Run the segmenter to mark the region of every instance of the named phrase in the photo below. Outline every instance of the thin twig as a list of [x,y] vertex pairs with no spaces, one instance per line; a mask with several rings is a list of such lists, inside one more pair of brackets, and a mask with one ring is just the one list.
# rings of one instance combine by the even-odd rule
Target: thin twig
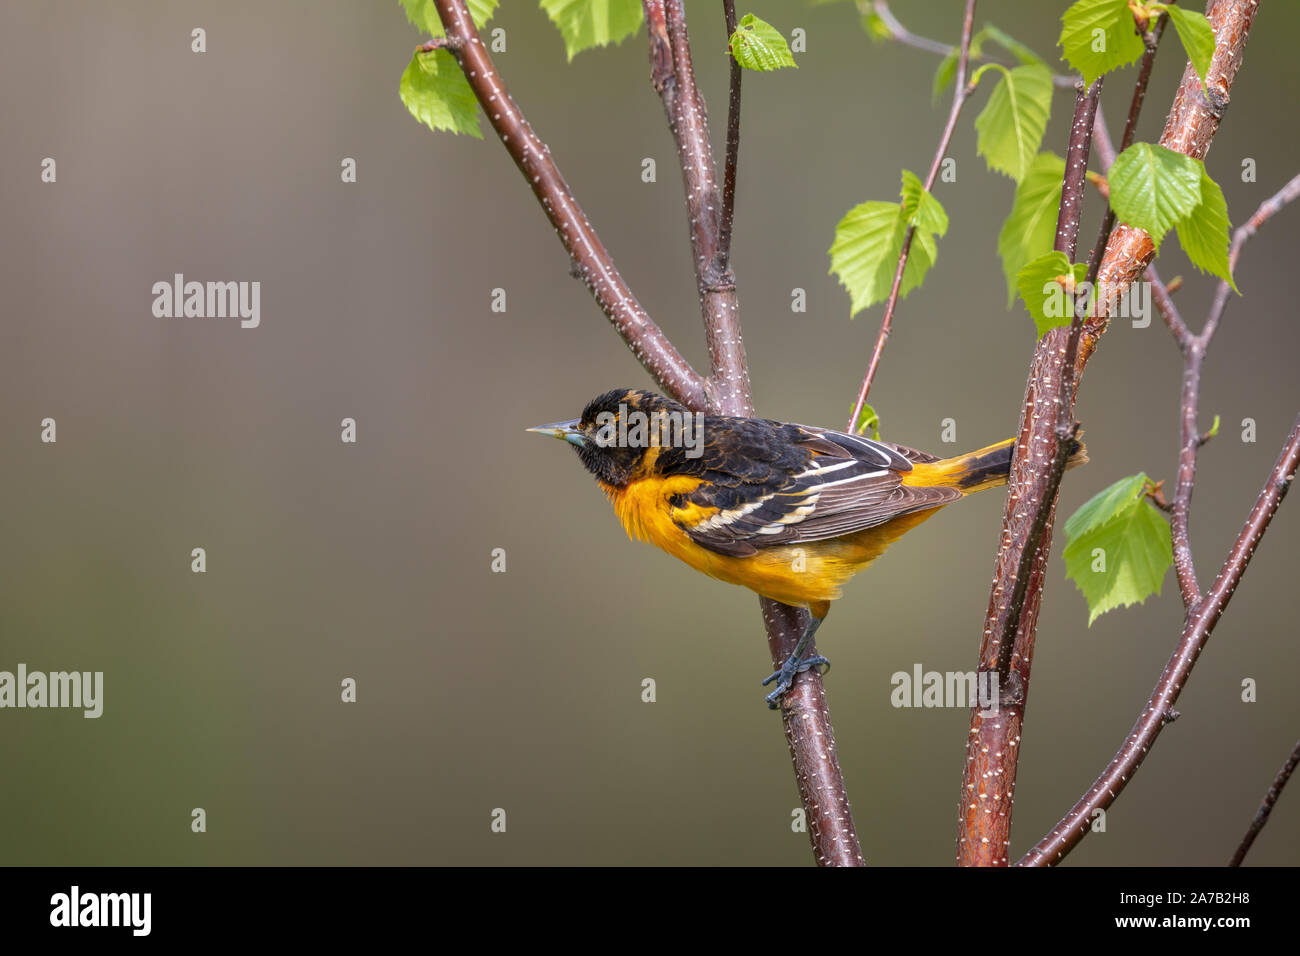
[[1277,460],[1215,580],[1201,601],[1189,612],[1178,643],[1144,709],[1119,751],[1087,792],[1045,838],[1038,843],[1016,864],[1022,866],[1055,865],[1087,835],[1096,812],[1108,808],[1130,781],[1163,728],[1172,720],[1173,708],[1196,661],[1241,580],[1300,463],[1300,418],[1298,416]]
[[1300,741],[1295,747],[1267,791],[1248,829],[1228,866],[1236,867],[1240,866],[1259,833],[1267,822],[1274,806],[1291,775],[1300,761]]
[[[1144,37],[1145,51],[1141,60],[1128,115],[1121,139],[1120,153],[1131,146],[1135,138],[1139,115],[1144,101],[1157,49],[1168,17],[1161,13],[1150,27]],[[1101,259],[1116,221],[1115,213],[1108,203],[1101,228],[1090,258],[1086,280],[1090,287],[1095,283]],[[1114,159],[1113,152],[1109,159],[1103,156],[1104,167],[1108,171]],[[1100,118],[1097,125],[1104,128],[1104,122]]]
[[[729,95],[728,104],[726,149],[724,163],[723,206],[718,247],[718,268],[722,270],[729,268],[736,188],[740,131],[741,91],[743,70],[734,55],[730,55]],[[738,28],[734,0],[723,0],[724,18],[728,38],[732,37]]]
[[[967,88],[966,80],[974,18],[975,0],[967,0],[952,106],[924,185],[926,192],[931,190],[937,177],[957,124],[963,106],[973,91]],[[855,431],[857,423],[879,365],[882,353],[891,331],[892,322],[915,231],[915,226],[909,226],[906,231],[890,292],[875,345],[846,430],[851,433]]]
[[475,28],[463,0],[434,0],[454,56],[494,130],[525,178],[573,262],[573,271],[584,283],[631,350],[663,390],[692,409],[703,410],[706,402],[704,380],[675,348],[632,293],[550,155],[549,148],[539,139],[507,90]]

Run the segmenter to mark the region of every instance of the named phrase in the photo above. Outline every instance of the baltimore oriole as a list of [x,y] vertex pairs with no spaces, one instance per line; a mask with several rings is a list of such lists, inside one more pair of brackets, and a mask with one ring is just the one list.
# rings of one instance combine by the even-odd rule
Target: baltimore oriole
[[[702,415],[658,394],[638,389],[614,389],[590,401],[578,419],[527,429],[568,441],[610,499],[629,537],[649,541],[697,570],[811,613],[810,623],[790,658],[762,683],[778,682],[767,700],[771,707],[789,689],[796,673],[829,663],[825,658],[801,656],[846,581],[881,555],[892,542],[958,498],[1008,482],[1014,438],[952,458],[941,458],[903,446],[831,430],[769,420]],[[1068,466],[1087,462],[1086,449],[1075,439]]]

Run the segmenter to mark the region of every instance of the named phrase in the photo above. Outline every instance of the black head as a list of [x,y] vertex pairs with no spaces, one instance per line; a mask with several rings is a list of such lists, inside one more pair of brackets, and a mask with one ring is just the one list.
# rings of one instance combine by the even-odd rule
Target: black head
[[674,427],[679,440],[682,433],[681,423],[694,417],[683,405],[655,393],[638,389],[615,389],[598,396],[588,403],[579,418],[528,429],[565,440],[574,446],[585,467],[603,483],[620,488],[645,474],[661,447],[667,447],[674,439]]

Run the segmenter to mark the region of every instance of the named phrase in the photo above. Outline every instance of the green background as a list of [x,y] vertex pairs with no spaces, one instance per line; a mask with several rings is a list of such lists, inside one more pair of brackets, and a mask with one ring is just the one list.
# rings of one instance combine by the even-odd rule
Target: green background
[[[0,668],[104,670],[104,717],[65,711],[0,711],[0,862],[91,864],[810,864],[808,837],[790,831],[797,798],[785,740],[757,682],[770,670],[756,599],[627,539],[600,493],[568,450],[522,429],[575,414],[598,391],[649,381],[576,280],[530,193],[498,142],[429,133],[399,103],[397,82],[420,36],[395,3],[6,3],[0,69],[0,278],[6,309],[0,328]],[[763,416],[842,427],[874,341],[880,307],[848,321],[848,296],[826,272],[835,222],[858,201],[896,198],[901,166],[925,173],[947,110],[929,99],[935,56],[867,39],[851,6],[760,2],[748,8],[782,28],[808,31],[799,69],[746,77],[735,258],[756,407]],[[891,673],[974,668],[1004,496],[992,491],[930,520],[852,584],[819,633],[842,765],[869,863],[951,864],[967,711],[893,709]],[[1285,504],[1177,706],[1182,714],[1072,864],[1225,863],[1300,729],[1294,590],[1300,517]],[[500,70],[639,298],[697,368],[707,367],[674,149],[648,75],[645,34],[565,63],[562,39],[533,3],[507,1],[491,24],[507,30]],[[995,238],[1014,188],[975,155],[973,121],[989,93],[978,92],[951,145],[959,178],[935,189],[953,221],[927,284],[903,303],[872,395],[888,438],[936,452],[962,452],[1013,434],[1035,336],[1023,309],[1007,310]],[[1086,605],[1064,573],[1059,533],[1040,625],[1010,849],[1017,857],[1075,802],[1124,739],[1174,645],[1183,615],[1171,571],[1161,597],[1086,624]],[[1297,408],[1294,275],[1300,210],[1287,210],[1246,248],[1235,298],[1207,359],[1202,410],[1225,424],[1203,452],[1191,527],[1202,583],[1207,585],[1272,465]],[[1145,330],[1115,322],[1083,380],[1079,408],[1093,462],[1065,479],[1061,515],[1123,475],[1175,476],[1180,358],[1158,317]],[[1238,224],[1300,168],[1294,5],[1264,5],[1208,163]],[[191,279],[261,281],[262,327],[245,331],[234,320],[154,319],[150,286],[178,271]],[[719,4],[689,3],[693,50],[720,155],[727,63]],[[977,13],[1049,56],[1064,3],[981,2]],[[1288,792],[1250,857],[1258,865],[1300,860],[1300,797]],[[1159,55],[1139,135],[1156,139],[1185,61],[1171,34]],[[896,2],[894,12],[918,34],[956,40],[960,3]],[[1161,272],[1188,277],[1178,302],[1198,328],[1214,286],[1166,242]],[[1108,77],[1103,106],[1118,138],[1135,70]],[[1057,92],[1044,148],[1064,151],[1071,94]],[[1103,206],[1090,192],[1081,237],[1090,246]],[[358,420],[358,444],[338,440],[344,416]],[[207,574],[190,573],[190,550],[207,548]],[[339,702],[342,678],[358,680],[358,703]],[[58,444],[39,442],[44,417],[58,420]],[[357,159],[359,182],[340,183],[342,158]],[[45,156],[58,160],[58,184],[39,181]],[[207,29],[207,53],[190,52],[190,29]],[[190,833],[191,808],[207,810],[208,832]],[[506,549],[508,572],[490,573],[491,549]],[[940,443],[942,419],[957,420],[957,444]],[[1242,679],[1258,681],[1258,703],[1240,702]],[[507,833],[489,832],[493,808],[507,810]],[[808,312],[790,312],[794,287],[807,289]],[[508,312],[490,312],[492,289],[506,289]],[[1257,161],[1258,182],[1240,182],[1244,157]],[[658,162],[658,182],[640,181],[644,157]],[[1258,443],[1240,441],[1245,417],[1257,421]],[[640,701],[644,677],[657,681],[657,703]]]

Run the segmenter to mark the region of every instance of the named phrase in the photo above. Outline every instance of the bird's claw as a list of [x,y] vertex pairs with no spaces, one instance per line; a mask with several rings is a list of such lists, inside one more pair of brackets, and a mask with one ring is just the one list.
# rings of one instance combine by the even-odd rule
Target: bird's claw
[[826,657],[819,655],[813,655],[798,661],[792,657],[777,671],[770,675],[762,681],[762,686],[766,686],[774,681],[778,681],[775,689],[764,698],[768,706],[772,710],[777,709],[779,699],[790,690],[796,675],[816,667],[824,667],[823,673],[828,672],[830,668],[830,662]]

